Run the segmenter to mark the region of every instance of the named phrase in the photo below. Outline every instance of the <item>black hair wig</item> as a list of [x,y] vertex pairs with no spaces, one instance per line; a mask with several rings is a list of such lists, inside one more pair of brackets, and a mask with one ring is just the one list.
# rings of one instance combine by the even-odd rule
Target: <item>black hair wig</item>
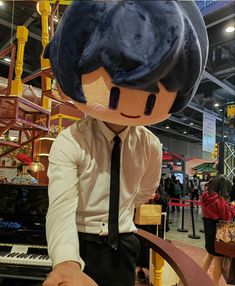
[[194,95],[198,86],[206,64],[208,49],[208,42],[206,30],[203,19],[194,1],[170,1],[148,0],[110,0],[106,1],[90,0],[79,0],[73,2],[66,10],[53,38],[44,52],[44,56],[50,59],[53,72],[63,91],[69,96],[80,103],[86,103],[81,84],[81,75],[94,71],[100,67],[104,67],[107,72],[111,77],[114,84],[125,87],[145,90],[151,93],[156,93],[158,89],[157,82],[161,82],[168,91],[177,91],[177,97],[169,113],[180,111],[187,105]]
[[227,199],[232,189],[232,183],[230,179],[220,174],[214,178],[208,186],[208,191],[211,195],[214,192],[218,193],[218,194],[226,199]]

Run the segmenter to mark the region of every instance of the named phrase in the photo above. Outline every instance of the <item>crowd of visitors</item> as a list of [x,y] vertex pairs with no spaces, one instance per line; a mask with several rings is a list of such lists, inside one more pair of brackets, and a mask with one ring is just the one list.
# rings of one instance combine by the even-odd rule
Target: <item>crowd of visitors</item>
[[[231,180],[220,174],[214,177],[207,176],[201,180],[195,173],[190,179],[186,174],[184,185],[180,182],[179,178],[174,175],[165,176],[167,174],[162,174],[160,185],[153,199],[147,202],[153,204],[162,204],[162,211],[167,213],[166,229],[164,230],[163,225],[160,227],[158,235],[163,238],[163,231],[169,231],[169,218],[170,208],[168,204],[171,200],[172,203],[179,203],[181,198],[187,198],[196,202],[201,202],[202,213],[205,233],[205,248],[207,252],[202,264],[202,268],[207,272],[210,267],[212,262],[214,259],[213,280],[217,286],[218,286],[222,271],[222,266],[223,256],[215,252],[214,244],[216,233],[216,225],[220,220],[227,221],[232,221],[235,216],[235,176],[233,179],[233,185]],[[137,278],[140,284],[146,284],[147,281],[144,268],[149,268],[149,248],[141,242],[141,253],[137,265]],[[156,226],[137,225],[137,227],[156,234]],[[180,212],[180,206],[171,205],[171,212]]]

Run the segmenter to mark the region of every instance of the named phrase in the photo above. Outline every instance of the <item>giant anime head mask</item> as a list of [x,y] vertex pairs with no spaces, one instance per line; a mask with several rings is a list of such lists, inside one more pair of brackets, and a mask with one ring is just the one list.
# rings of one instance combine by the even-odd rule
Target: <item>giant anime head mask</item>
[[208,44],[205,26],[202,17],[195,4],[190,1],[128,0],[104,1],[82,0],[73,2],[67,9],[53,38],[46,49],[45,56],[50,59],[53,72],[62,90],[67,96],[71,97],[80,110],[98,119],[108,122],[123,125],[144,125],[153,124],[164,120],[169,117],[171,113],[181,110],[187,105],[194,95],[199,84],[207,58]]

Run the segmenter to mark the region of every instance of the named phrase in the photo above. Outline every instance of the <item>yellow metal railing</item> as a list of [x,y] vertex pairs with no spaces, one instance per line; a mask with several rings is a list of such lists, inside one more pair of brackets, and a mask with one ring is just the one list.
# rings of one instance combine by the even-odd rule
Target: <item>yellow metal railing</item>
[[[49,17],[51,10],[50,2],[48,1],[42,0],[38,2],[38,10],[41,16],[42,34],[42,40],[43,52],[46,47],[46,46],[49,42]],[[50,68],[50,63],[48,59],[43,58],[43,53],[41,56],[41,70],[47,69]],[[47,97],[43,97],[43,98],[42,106],[47,109],[51,111],[51,99]],[[48,76],[45,79],[45,86],[46,90],[50,90],[51,88],[51,80]]]
[[18,96],[22,96],[23,90],[23,85],[21,77],[23,72],[23,68],[24,54],[25,45],[28,39],[28,29],[24,26],[18,26],[17,29],[17,35],[16,35],[18,42],[17,54],[15,70],[15,78],[12,83],[11,90],[10,94],[14,96],[16,95]]

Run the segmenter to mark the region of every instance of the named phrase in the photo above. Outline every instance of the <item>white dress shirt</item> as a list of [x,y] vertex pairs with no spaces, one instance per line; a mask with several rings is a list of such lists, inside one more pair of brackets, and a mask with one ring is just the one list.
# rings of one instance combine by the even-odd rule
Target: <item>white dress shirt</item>
[[[84,264],[79,254],[79,248],[78,231],[103,235],[108,235],[108,224],[111,154],[114,143],[112,139],[115,135],[104,123],[89,117],[85,119],[75,123],[60,133],[54,142],[50,151],[48,172],[49,182],[49,206],[46,225],[49,256],[52,260],[53,266],[64,261],[77,261],[84,269]],[[118,134],[121,140],[120,200],[119,205],[119,232],[124,233],[137,231],[133,221],[134,208],[152,197],[159,184],[162,160],[162,152],[159,139],[143,126],[137,127],[128,127]]]

